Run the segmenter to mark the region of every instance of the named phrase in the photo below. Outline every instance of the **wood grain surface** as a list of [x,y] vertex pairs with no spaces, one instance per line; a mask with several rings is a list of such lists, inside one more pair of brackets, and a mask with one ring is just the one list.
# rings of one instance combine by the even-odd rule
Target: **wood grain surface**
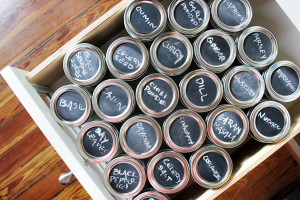
[[[66,186],[58,184],[58,175],[69,170],[57,154],[7,85],[2,77],[0,79],[0,199],[91,199],[79,182],[73,178],[70,184]],[[121,0],[87,0],[83,1],[65,0],[41,0],[37,1],[31,0],[8,0],[0,7],[0,70],[9,65],[30,71],[90,24],[96,19],[119,2]],[[300,176],[299,167],[284,146],[271,157],[262,163],[254,170],[220,196],[219,199],[267,199],[275,195],[277,191],[286,186]]]

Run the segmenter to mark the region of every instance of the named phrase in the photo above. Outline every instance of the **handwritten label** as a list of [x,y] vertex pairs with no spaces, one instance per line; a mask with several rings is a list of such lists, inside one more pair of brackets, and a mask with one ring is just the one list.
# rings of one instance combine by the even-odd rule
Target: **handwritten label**
[[239,0],[225,0],[221,1],[218,7],[218,16],[221,22],[229,26],[238,26],[242,24],[244,22],[247,15],[246,7],[245,6],[243,2]]
[[139,176],[138,171],[131,165],[126,163],[122,163],[117,165],[116,165],[111,171],[109,175],[109,182],[113,189],[120,193],[128,193],[136,189],[138,185],[139,181]]
[[84,80],[86,80],[92,78],[97,72],[99,68],[99,60],[96,54],[92,51],[88,49],[83,49],[76,52],[71,56],[69,64],[69,68],[72,76],[77,79]]
[[84,113],[86,109],[86,104],[82,96],[78,93],[74,91],[67,91],[60,95],[56,103],[56,111],[59,116],[64,120],[69,121],[75,121],[81,118]]
[[243,122],[240,116],[237,114],[231,111],[227,111],[220,113],[215,119],[213,123],[213,131],[215,136],[222,141],[227,142],[232,142],[238,139],[241,135],[243,131]]
[[221,180],[221,177],[219,173],[215,168],[215,167],[212,162],[208,156],[204,156],[203,158],[206,163],[212,172],[214,177],[219,181]]
[[154,168],[154,176],[157,182],[161,185],[165,187],[174,187],[179,184],[181,183],[184,173],[184,169],[181,163],[176,159],[171,157],[167,157],[157,162],[157,163]]
[[211,48],[212,48],[214,52],[218,57],[219,61],[224,62],[225,62],[226,58],[222,52],[221,51],[217,44],[213,41],[214,39],[213,37],[209,37],[206,39],[207,43],[209,43]]
[[87,131],[83,137],[83,146],[86,152],[91,155],[97,157],[101,157],[106,155],[111,151],[113,143],[113,140],[111,135],[109,131],[102,127],[93,127]]

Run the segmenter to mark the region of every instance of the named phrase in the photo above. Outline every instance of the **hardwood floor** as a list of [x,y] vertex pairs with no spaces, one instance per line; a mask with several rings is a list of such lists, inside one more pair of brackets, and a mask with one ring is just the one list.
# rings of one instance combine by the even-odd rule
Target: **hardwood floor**
[[[66,187],[58,183],[58,177],[60,173],[68,171],[67,167],[49,143],[2,78],[0,78],[0,199],[82,199],[90,199],[90,197],[75,178]],[[9,65],[29,71],[40,63],[109,9],[121,0],[89,0],[81,1],[67,0],[42,0],[38,1],[30,0],[8,0],[0,7],[0,70]],[[268,199],[274,195],[282,188],[286,187],[300,176],[300,169],[288,151],[283,147],[258,167],[220,196],[218,199]]]

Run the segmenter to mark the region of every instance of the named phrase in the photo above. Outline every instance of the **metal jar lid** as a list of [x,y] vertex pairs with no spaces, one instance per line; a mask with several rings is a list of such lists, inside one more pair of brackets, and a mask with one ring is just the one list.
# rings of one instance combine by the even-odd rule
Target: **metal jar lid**
[[160,72],[167,75],[173,76],[178,75],[182,73],[187,70],[191,63],[193,59],[193,48],[190,42],[185,36],[175,32],[168,32],[160,35],[154,40],[151,46],[150,51],[151,62],[155,69]]
[[146,182],[146,178],[145,169],[141,162],[128,156],[122,156],[114,159],[109,162],[105,169],[104,174],[104,179],[105,185],[108,191],[113,195],[120,198],[130,198],[135,196],[139,194],[142,190]]
[[95,46],[87,43],[82,43],[76,45],[70,49],[68,51],[64,57],[63,64],[64,73],[69,80],[73,83],[80,85],[87,86],[91,86],[96,84],[102,79],[106,72],[105,57],[101,50]]
[[217,73],[221,72],[227,69],[234,62],[236,55],[236,46],[234,41],[229,34],[220,30],[213,29],[205,32],[200,35],[194,42],[194,57],[195,61],[199,68],[201,68]]
[[248,134],[249,130],[249,122],[247,117],[245,113],[239,108],[228,104],[225,104],[218,107],[208,115],[206,119],[207,125],[207,130],[209,138],[213,143],[221,147],[226,148],[232,148],[237,146],[241,144],[246,138]]
[[241,35],[237,38],[236,43],[237,41],[238,56],[239,60],[246,65],[254,66],[254,68],[261,69],[272,63],[275,59],[277,55],[278,51],[278,46],[277,41],[274,35],[268,30],[262,27],[258,26],[253,26],[243,31]]
[[56,90],[51,99],[50,103],[50,107],[51,113],[54,119],[60,124],[66,126],[79,126],[85,122],[90,116],[92,112],[91,109],[91,96],[87,90],[75,85],[65,85]]
[[212,23],[214,26],[232,34],[233,34],[242,30],[246,28],[249,24],[252,18],[252,14],[253,14],[251,6],[248,0],[214,0],[211,5],[211,17]]
[[147,76],[141,80],[136,89],[136,96],[137,104],[142,112],[153,117],[158,118],[162,117],[168,114],[173,111],[177,104],[179,95],[178,89],[176,84],[171,78],[167,76],[162,74],[157,73],[153,74]]
[[276,101],[285,102],[290,102],[295,100],[299,98],[300,94],[300,83],[299,85],[300,79],[300,67],[293,63],[289,61],[280,61],[275,63],[265,71],[263,75],[265,80],[267,97],[268,96]]
[[109,79],[100,83],[96,88],[93,93],[92,100],[92,105],[95,112],[100,118],[106,121],[113,122],[113,123],[120,122],[124,120],[131,114],[134,109],[135,105],[135,100],[134,93],[131,87],[125,82],[121,80],[117,79]]
[[167,19],[167,15],[165,10],[161,3],[155,0],[142,0],[140,1],[136,0],[131,3],[126,9],[124,15],[124,22],[125,28],[130,36],[137,38],[143,41],[150,41],[154,39],[158,35],[163,32],[166,26]]
[[80,153],[83,158],[95,163],[101,163],[109,161],[110,159],[114,157],[118,150],[118,133],[115,127],[106,122],[102,121],[93,121],[84,125],[81,129],[77,137],[77,147]]
[[151,185],[158,191],[167,194],[175,193],[181,191],[187,184],[189,180],[190,176],[190,170],[189,165],[187,161],[183,155],[174,151],[168,150],[160,153],[154,156],[148,163],[147,169],[147,173],[148,179]]
[[145,115],[139,115],[131,118],[126,121],[122,126],[120,130],[120,144],[125,152],[130,156],[139,159],[144,159],[154,155],[159,149],[161,145],[162,141],[162,132],[160,126],[157,121],[150,117]]
[[265,91],[265,87],[264,80],[262,76],[259,71],[258,71],[252,67],[248,66],[238,66],[233,68],[226,72],[222,79],[224,90],[225,98],[228,103],[235,105],[241,108],[245,108],[253,106],[259,102],[263,96]]
[[149,190],[151,191],[147,191],[140,194],[136,197],[135,196],[134,200],[169,200],[169,198],[163,194],[160,193],[154,190]]
[[276,142],[280,140],[286,136],[289,130],[291,123],[291,119],[288,110],[281,104],[277,102],[273,101],[266,101],[259,104],[255,107],[248,113],[250,124],[251,135],[257,140],[261,142],[268,143],[272,143]]
[[207,188],[215,188],[219,187],[225,183],[230,177],[232,173],[233,165],[230,155],[223,149],[219,147],[212,145],[206,145],[194,153],[190,158],[191,174],[195,182],[201,186]]
[[189,38],[194,37],[201,33],[201,32],[205,30],[209,22],[210,14],[209,8],[205,2],[206,1],[200,0],[173,0],[170,4],[167,11],[168,15],[169,22],[171,27],[174,31],[177,31],[182,34]]
[[128,80],[133,80],[140,77],[145,72],[148,67],[149,61],[149,56],[148,51],[144,44],[137,39],[129,37],[123,37],[114,41],[109,47],[106,54],[106,61],[108,68],[112,74],[117,78]]
[[187,74],[181,81],[179,86],[180,90],[181,99],[184,105],[193,110],[197,112],[206,112],[211,110],[215,108],[219,104],[222,99],[223,94],[223,90],[222,83],[218,77],[212,72],[206,70],[198,69],[200,70],[195,70]]
[[204,121],[200,115],[190,110],[184,109],[175,112],[166,119],[163,124],[164,136],[165,141],[169,147],[178,152],[185,153],[191,152],[196,150],[202,145],[206,138],[206,125]]

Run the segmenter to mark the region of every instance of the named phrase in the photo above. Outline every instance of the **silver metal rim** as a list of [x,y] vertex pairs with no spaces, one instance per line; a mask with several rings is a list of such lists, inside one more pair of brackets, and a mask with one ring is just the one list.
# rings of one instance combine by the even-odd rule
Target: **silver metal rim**
[[221,0],[214,0],[210,7],[211,9],[211,19],[213,20],[213,24],[225,31],[231,33],[235,33],[240,31],[244,29],[248,26],[251,21],[253,13],[251,5],[248,0],[240,0],[244,5],[246,9],[246,12],[247,14],[243,23],[237,26],[230,26],[223,23],[220,19],[218,15],[218,10],[219,4],[223,1]]
[[282,102],[290,102],[296,100],[300,95],[300,81],[296,90],[293,94],[285,96],[283,95],[278,94],[273,88],[271,83],[271,79],[274,72],[277,69],[284,66],[285,67],[289,67],[293,69],[297,73],[299,80],[300,80],[300,68],[295,64],[289,61],[280,61],[275,63],[265,71],[263,75],[265,79],[266,89],[267,94],[273,99]]
[[[209,138],[213,143],[223,148],[232,148],[237,146],[241,144],[246,138],[248,134],[249,130],[249,122],[247,117],[245,113],[239,108],[235,106],[227,104],[224,104],[218,107],[208,115],[206,120],[207,124],[207,130]],[[213,130],[213,124],[216,117],[220,114],[226,111],[230,111],[236,113],[242,119],[243,125],[243,130],[240,137],[236,140],[232,142],[228,142],[222,141],[216,137],[216,136]]]
[[[106,70],[105,57],[102,51],[97,47],[93,45],[86,43],[82,43],[76,45],[70,49],[68,51],[65,55],[64,57],[63,64],[63,69],[66,76],[72,83],[85,86],[92,86],[96,84],[104,77]],[[71,74],[69,66],[70,58],[71,60],[72,55],[82,49],[87,49],[92,51],[96,54],[99,61],[99,67],[95,75],[89,79],[85,80],[81,80],[73,77]]]
[[[245,65],[249,65],[253,67],[258,69],[262,69],[273,62],[275,59],[278,53],[278,46],[277,41],[275,37],[270,31],[265,28],[258,26],[255,26],[248,28],[242,32],[242,33],[237,40],[238,57]],[[244,48],[244,42],[247,36],[254,32],[260,32],[268,36],[272,44],[272,51],[270,55],[266,60],[262,61],[255,61],[249,58],[246,54]]]
[[[164,116],[168,114],[175,109],[176,106],[178,101],[179,94],[178,89],[175,82],[169,77],[165,75],[157,73],[155,74],[151,74],[142,79],[138,85],[136,89],[136,98],[137,104],[141,110],[143,112],[146,114],[156,118],[159,118]],[[168,107],[160,112],[157,112],[147,107],[143,100],[142,95],[144,87],[151,81],[156,79],[159,79],[164,81],[169,84],[172,89],[173,94],[173,98],[172,101]]]
[[197,3],[202,7],[204,15],[204,16],[202,24],[198,27],[197,27],[190,29],[185,28],[179,25],[176,20],[174,15],[175,11],[175,10],[180,3],[184,1],[185,0],[173,0],[170,4],[167,11],[169,22],[171,26],[171,28],[175,30],[189,38],[194,37],[199,34],[206,29],[207,26],[209,22],[210,16],[210,12],[208,7],[205,1],[201,0],[195,0],[193,1]]
[[[190,176],[190,169],[189,165],[187,161],[183,155],[177,152],[169,150],[161,152],[153,157],[148,163],[147,169],[147,173],[148,179],[151,185],[158,191],[167,194],[175,193],[181,191],[187,184],[189,180]],[[157,162],[166,157],[171,157],[178,160],[182,165],[184,170],[184,175],[182,180],[181,183],[174,187],[165,187],[159,184],[156,180],[154,176],[154,168],[157,163]]]
[[156,198],[160,200],[168,200],[170,199],[166,196],[156,191],[146,191],[148,192],[144,192],[139,195],[133,199],[136,200],[144,200],[146,198]]
[[[106,167],[104,173],[104,179],[105,185],[108,191],[115,196],[121,198],[130,198],[135,196],[139,194],[143,188],[145,184],[146,180],[145,168],[144,167],[139,161],[132,158],[128,156],[120,156],[122,157],[118,157],[110,161]],[[139,183],[136,189],[128,193],[119,193],[112,188],[109,181],[110,178],[109,178],[111,170],[117,165],[124,163],[132,165],[138,172],[139,176]]]
[[[113,158],[117,152],[118,150],[118,133],[117,129],[110,124],[106,122],[102,121],[93,121],[84,125],[78,134],[77,139],[77,147],[81,156],[85,159],[95,163],[101,163],[106,162]],[[111,134],[113,141],[112,149],[104,156],[100,157],[96,157],[92,155],[91,155],[87,152],[86,151],[83,145],[83,138],[88,130],[89,130],[94,127],[102,127],[104,128]]]
[[[184,109],[175,112],[166,119],[163,124],[164,136],[165,141],[169,147],[176,151],[183,153],[186,153],[191,152],[196,150],[202,145],[206,138],[206,125],[204,121],[200,115],[190,110]],[[185,116],[193,118],[198,123],[200,130],[200,135],[195,144],[190,147],[182,147],[175,144],[172,140],[170,134],[170,128],[172,124],[174,121],[183,116]]]
[[[268,143],[273,143],[281,140],[282,139],[287,135],[290,128],[291,123],[291,119],[288,111],[283,105],[277,102],[273,101],[266,101],[257,105],[250,113],[249,117],[251,134],[255,139],[261,142]],[[259,112],[264,108],[266,108],[267,107],[273,107],[279,110],[280,110],[284,117],[284,125],[281,132],[277,135],[273,137],[267,137],[260,133],[256,126],[256,118]]]
[[[264,80],[262,76],[259,71],[258,71],[252,67],[248,66],[238,66],[231,69],[224,75],[222,79],[224,90],[225,98],[227,102],[237,106],[241,108],[247,108],[252,106],[256,104],[260,101],[263,96],[265,91],[265,87]],[[238,73],[243,71],[249,72],[251,73],[257,78],[259,86],[258,91],[258,93],[250,100],[246,101],[242,101],[234,97],[234,96],[231,91],[230,85],[232,78]]]
[[[189,108],[197,112],[201,112],[200,113],[209,111],[213,109],[219,104],[222,99],[223,94],[223,90],[222,83],[218,77],[214,73],[207,70],[206,70],[198,69],[200,70],[195,70],[187,74],[181,81],[179,85],[180,90],[181,100],[182,100],[184,105]],[[209,78],[213,80],[216,85],[217,90],[217,94],[214,101],[209,105],[205,106],[198,106],[192,103],[188,98],[186,90],[189,83],[193,78],[200,75],[209,77]]]
[[[137,159],[144,159],[154,155],[159,149],[161,145],[162,141],[162,131],[157,121],[150,117],[145,115],[139,115],[131,118],[126,121],[122,126],[120,130],[120,144],[125,152],[126,153],[130,156],[131,156]],[[156,143],[150,151],[140,154],[132,150],[128,145],[126,141],[126,137],[128,129],[134,124],[138,122],[143,122],[148,124],[153,127],[155,131],[157,139]]]
[[[232,160],[229,154],[223,149],[219,147],[212,145],[205,145],[200,149],[193,154],[190,158],[191,174],[195,182],[201,186],[207,188],[215,188],[219,187],[228,181],[232,173],[233,165]],[[227,163],[228,170],[224,178],[219,182],[209,182],[204,179],[199,175],[198,170],[198,164],[200,160],[205,154],[209,153],[211,152],[215,152],[221,154],[225,159]]]
[[[168,33],[163,33],[156,38],[153,42],[150,48],[150,52],[151,62],[157,71],[167,75],[173,76],[178,75],[182,73],[187,70],[191,63],[193,59],[193,47],[189,40],[183,35],[180,34],[175,32],[166,32]],[[157,50],[160,44],[164,41],[164,40],[172,38],[173,38],[178,40],[182,42],[185,46],[187,50],[187,56],[185,61],[180,67],[176,68],[170,68],[166,67],[159,62],[157,55]]]
[[[143,75],[147,68],[148,68],[149,60],[149,56],[148,51],[144,44],[137,39],[129,37],[123,37],[114,41],[109,47],[106,54],[106,61],[108,68],[112,75],[116,77],[117,78],[128,80],[133,80],[138,78]],[[142,63],[140,67],[137,71],[130,73],[124,73],[115,68],[114,64],[113,63],[113,56],[115,49],[120,45],[125,43],[130,43],[135,45],[139,48],[142,53],[143,60]]]
[[[133,1],[126,9],[124,13],[124,22],[125,28],[131,37],[137,38],[143,41],[150,41],[154,39],[154,38],[165,30],[166,26],[167,19],[167,15],[165,10],[161,3],[156,0],[143,0],[139,1],[135,0],[137,1]],[[159,25],[157,28],[157,29],[150,33],[144,34],[137,31],[132,25],[130,19],[131,14],[134,8],[140,4],[142,4],[145,3],[151,4],[157,8],[160,13],[161,17],[161,20]]]
[[[234,62],[236,55],[236,46],[234,41],[231,37],[230,35],[223,31],[215,29],[213,29],[207,31],[203,33],[195,40],[193,45],[194,47],[194,59],[199,68],[201,68],[217,73],[221,72],[227,69]],[[219,36],[226,40],[230,48],[230,54],[226,61],[223,64],[219,65],[212,65],[205,61],[202,56],[200,50],[200,48],[204,40],[210,36]]]
[[[90,116],[92,114],[91,103],[91,96],[87,90],[78,86],[74,85],[70,84],[72,85],[67,85],[63,86],[56,90],[54,94],[52,96],[50,103],[50,109],[52,116],[55,120],[57,122],[62,125],[67,126],[75,126],[73,127],[79,126],[85,122]],[[62,94],[69,91],[73,91],[77,93],[83,98],[86,105],[86,109],[82,116],[77,120],[75,121],[67,121],[61,118],[57,112],[56,109],[56,103],[61,94]]]
[[[92,105],[95,112],[100,118],[106,121],[113,122],[113,123],[120,122],[124,120],[133,112],[135,105],[135,100],[134,93],[131,87],[125,82],[121,80],[117,79],[109,79],[100,83],[96,88],[93,93],[92,100]],[[98,97],[102,90],[107,87],[113,85],[120,87],[121,88],[122,88],[127,95],[128,99],[128,105],[125,111],[121,114],[117,116],[109,116],[103,113],[100,109],[98,105]]]

